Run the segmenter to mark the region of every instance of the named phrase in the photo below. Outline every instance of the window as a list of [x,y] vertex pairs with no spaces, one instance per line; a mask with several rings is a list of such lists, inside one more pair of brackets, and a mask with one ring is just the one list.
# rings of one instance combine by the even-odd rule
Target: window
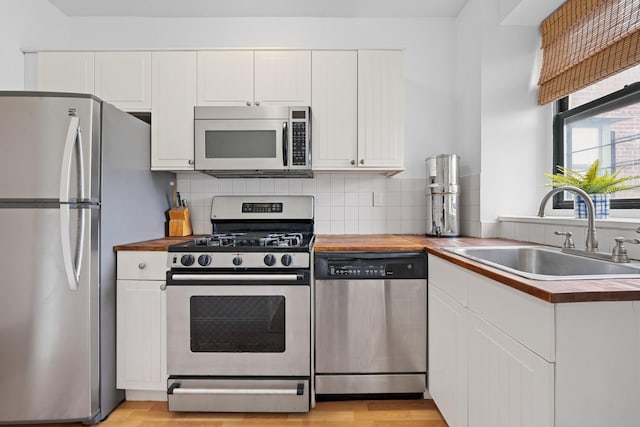
[[[557,173],[557,165],[584,172],[595,159],[600,159],[601,174],[606,169],[612,173],[619,168],[623,168],[620,176],[640,175],[640,65],[632,68],[571,94],[557,102],[553,133],[554,143],[554,173]],[[611,207],[616,209],[633,208],[640,208],[640,188],[612,194]],[[554,208],[573,208],[572,195],[565,192],[554,199]]]

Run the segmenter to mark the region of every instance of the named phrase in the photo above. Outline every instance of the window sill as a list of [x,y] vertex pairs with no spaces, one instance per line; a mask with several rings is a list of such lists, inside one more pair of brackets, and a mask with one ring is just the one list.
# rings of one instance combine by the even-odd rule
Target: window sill
[[[587,219],[578,219],[568,216],[547,216],[543,217],[533,216],[505,216],[507,215],[498,217],[499,222],[534,223],[532,224],[553,225],[580,226],[586,226]],[[640,224],[640,218],[609,218],[607,219],[596,219],[595,224],[598,229],[635,230]]]

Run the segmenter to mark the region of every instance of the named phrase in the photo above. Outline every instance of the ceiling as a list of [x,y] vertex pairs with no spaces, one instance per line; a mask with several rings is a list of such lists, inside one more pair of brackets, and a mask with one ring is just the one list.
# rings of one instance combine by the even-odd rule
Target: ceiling
[[413,17],[456,17],[468,0],[48,0],[66,16],[112,16],[159,17],[349,17],[375,18],[380,17],[392,18]]

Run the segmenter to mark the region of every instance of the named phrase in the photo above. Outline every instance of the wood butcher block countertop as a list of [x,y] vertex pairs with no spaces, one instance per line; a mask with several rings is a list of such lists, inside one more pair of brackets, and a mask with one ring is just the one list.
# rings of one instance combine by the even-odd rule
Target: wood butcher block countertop
[[114,246],[114,251],[167,251],[170,245],[181,243],[194,239],[194,236],[186,236],[182,237],[167,237],[132,243]]
[[[389,234],[367,235],[316,235],[314,250],[318,252],[335,251],[384,251],[388,252],[399,251],[423,251],[451,262],[461,267],[548,302],[555,303],[585,302],[592,301],[625,301],[640,300],[640,279],[618,279],[547,281],[532,280],[502,271],[443,250],[444,247],[486,246],[497,245],[525,245],[529,243],[524,242],[500,239],[486,239],[465,237],[453,238],[438,238],[421,235],[395,235]],[[169,245],[190,240],[197,236],[187,236],[183,237],[169,237],[115,246],[115,251],[166,251]]]

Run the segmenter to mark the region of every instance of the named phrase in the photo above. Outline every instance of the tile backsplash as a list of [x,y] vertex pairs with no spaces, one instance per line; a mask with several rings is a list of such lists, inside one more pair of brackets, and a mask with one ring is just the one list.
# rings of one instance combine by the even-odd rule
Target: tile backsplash
[[212,197],[216,195],[311,195],[315,197],[315,223],[316,233],[325,234],[379,234],[384,233],[407,234],[424,234],[426,230],[426,211],[425,178],[412,178],[388,177],[376,174],[358,174],[316,173],[314,178],[294,178],[220,179],[196,172],[177,173],[177,188],[182,198],[187,200],[190,206],[192,225],[195,234],[211,234],[210,210]]

